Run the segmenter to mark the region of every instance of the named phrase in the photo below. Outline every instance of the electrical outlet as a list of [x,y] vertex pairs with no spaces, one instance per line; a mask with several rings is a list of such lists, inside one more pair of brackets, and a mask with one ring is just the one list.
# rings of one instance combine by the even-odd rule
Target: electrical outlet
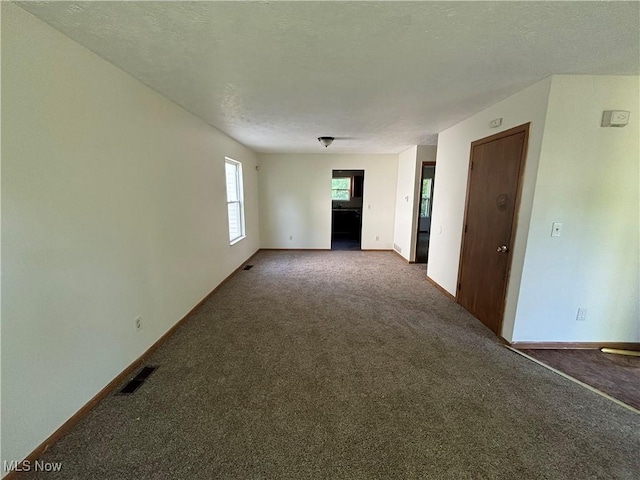
[[293,236],[291,234],[289,237],[289,240],[293,240]]
[[134,319],[136,330],[141,330],[142,326],[142,317],[140,316],[138,316]]
[[587,309],[585,308],[578,308],[577,316],[576,317],[576,321],[586,321]]
[[375,238],[376,241],[379,241],[379,235],[376,235]]

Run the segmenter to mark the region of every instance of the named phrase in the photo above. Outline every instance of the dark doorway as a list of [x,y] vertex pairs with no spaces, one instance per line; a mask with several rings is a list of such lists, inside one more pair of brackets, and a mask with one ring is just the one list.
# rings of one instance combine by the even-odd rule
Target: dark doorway
[[472,143],[460,267],[458,279],[457,300],[461,305],[499,336],[501,331],[506,290],[510,269],[517,210],[519,203],[521,176],[524,170],[529,124],[526,124]]
[[332,227],[331,246],[332,250],[361,250],[362,213],[364,178],[364,170],[334,170],[332,174]]
[[435,163],[431,162],[423,162],[422,167],[420,187],[420,202],[418,206],[418,224],[417,233],[416,254],[415,263],[427,263],[431,228],[431,218],[433,203],[433,194],[435,174]]

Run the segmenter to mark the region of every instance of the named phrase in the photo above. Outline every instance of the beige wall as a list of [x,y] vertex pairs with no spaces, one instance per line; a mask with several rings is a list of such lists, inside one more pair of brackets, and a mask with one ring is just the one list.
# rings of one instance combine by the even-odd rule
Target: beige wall
[[396,180],[398,165],[398,155],[287,154],[260,154],[259,186],[261,230],[261,247],[269,248],[331,249],[331,186],[332,170],[365,170],[362,220],[362,249],[392,249],[393,244]]
[[[259,247],[256,158],[252,152],[16,6],[3,1],[2,5],[2,460],[21,460],[152,344]],[[243,162],[246,202],[247,238],[230,247],[228,237],[224,172],[224,156]],[[135,330],[134,317],[142,315],[142,331]]]
[[415,211],[417,199],[416,191],[419,180],[419,175],[417,169],[417,146],[413,146],[405,151],[400,153],[398,157],[398,175],[396,187],[395,206],[394,241],[394,249],[407,260],[413,260],[415,257]]
[[[521,203],[516,231],[510,280],[508,285],[503,336],[509,340],[513,327],[528,234],[528,230],[546,114],[547,102],[552,79],[548,78],[537,83],[448,129],[439,135],[438,142],[433,211],[428,266],[428,275],[454,296],[456,291],[463,223],[471,142],[525,123],[531,122],[527,157],[523,179]],[[501,127],[495,129],[489,128],[489,122],[496,118],[504,118]]]
[[435,162],[437,147],[433,145],[419,145],[414,146],[399,154],[398,159],[398,175],[396,189],[394,237],[394,249],[409,261],[415,261],[418,221],[418,209],[420,198],[420,183],[422,162]]
[[[519,341],[598,342],[640,342],[640,221],[640,149],[639,76],[553,76],[537,180],[513,339]],[[630,124],[621,128],[604,128],[600,126],[603,110],[631,110]],[[551,237],[552,222],[564,223],[561,237]],[[576,321],[578,307],[587,309],[586,321]]]
[[[565,342],[640,342],[640,239],[639,106],[639,77],[605,76],[553,76],[534,85],[445,131],[439,136],[432,231],[428,275],[455,295],[464,209],[470,142],[526,122],[531,122],[528,151],[502,335],[509,341]],[[600,126],[603,110],[631,110],[630,124],[622,128],[604,128]],[[563,223],[562,237],[550,237],[553,222]],[[501,129],[489,130],[488,121],[503,116]],[[587,309],[586,321],[576,321],[578,307]]]

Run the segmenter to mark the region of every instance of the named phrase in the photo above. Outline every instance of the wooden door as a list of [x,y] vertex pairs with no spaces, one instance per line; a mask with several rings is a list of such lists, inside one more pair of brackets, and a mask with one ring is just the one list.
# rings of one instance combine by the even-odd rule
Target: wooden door
[[465,219],[457,295],[458,302],[496,334],[501,335],[506,289],[510,267],[520,189],[520,179],[524,169],[529,123],[487,138],[471,143],[471,153]]

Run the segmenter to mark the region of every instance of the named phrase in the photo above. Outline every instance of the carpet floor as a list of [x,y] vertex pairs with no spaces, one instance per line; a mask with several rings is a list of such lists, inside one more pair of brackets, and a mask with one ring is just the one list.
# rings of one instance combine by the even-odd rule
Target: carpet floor
[[488,329],[425,281],[424,266],[407,264],[391,252],[261,252],[250,261],[255,266],[232,277],[145,362],[160,367],[133,396],[109,395],[39,460],[62,463],[61,473],[30,473],[18,478],[45,479],[401,479],[639,479],[640,463],[640,416],[503,347]]
[[640,357],[628,356],[604,353],[598,350],[590,350],[522,349],[523,352],[562,372],[595,388],[635,408],[640,410]]

